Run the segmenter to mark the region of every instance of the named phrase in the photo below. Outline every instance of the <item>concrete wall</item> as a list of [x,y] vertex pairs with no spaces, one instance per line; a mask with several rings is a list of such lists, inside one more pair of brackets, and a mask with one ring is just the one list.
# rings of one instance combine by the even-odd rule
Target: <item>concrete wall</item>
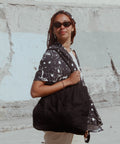
[[63,3],[47,3],[47,1],[31,0],[29,2],[25,0],[19,2],[16,0],[3,2],[0,0],[0,99],[7,101],[23,100],[27,100],[31,99],[30,94],[30,90],[33,79],[41,58],[46,48],[47,33],[51,16],[57,11],[61,9],[65,9],[71,13],[76,21],[77,33],[74,44],[72,46],[78,53],[86,84],[87,84],[91,95],[96,104],[97,105],[105,106],[120,105],[120,76],[119,74],[120,70],[119,66],[120,40],[120,11],[119,2],[118,4],[109,0],[110,3],[99,3],[93,1],[93,3],[82,3],[82,1],[68,3],[68,0]]

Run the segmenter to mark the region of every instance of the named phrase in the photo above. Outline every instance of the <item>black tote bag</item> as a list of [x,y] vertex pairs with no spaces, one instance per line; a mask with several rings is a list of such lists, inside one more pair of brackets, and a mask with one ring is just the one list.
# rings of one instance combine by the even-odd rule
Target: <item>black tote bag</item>
[[45,97],[42,97],[38,103],[35,107],[33,111],[33,124],[34,128],[39,129],[37,130],[49,131],[62,132],[66,132],[83,135],[87,129],[87,122],[89,111],[89,100],[88,93],[86,87],[83,87],[81,82],[77,84],[76,85],[67,87],[60,91]]
[[[88,91],[86,86],[83,86],[83,84],[81,80],[80,82],[74,85],[70,86],[67,87],[55,93],[41,98],[38,103],[35,107],[33,111],[33,127],[39,130],[48,131],[62,132],[66,132],[83,135],[87,129],[87,123],[90,105],[89,100],[89,96]],[[63,60],[67,63],[71,70],[71,72],[73,71],[73,67],[71,67],[70,62],[65,60],[65,58],[64,54],[59,52],[59,53]]]
[[[33,110],[33,127],[37,129],[38,130],[48,131],[63,132],[67,132],[80,135],[84,135],[86,131],[86,130],[93,131],[100,130],[101,128],[102,123],[100,118],[90,97],[88,91],[87,86],[84,85],[83,81],[81,81],[75,85],[69,86],[55,93],[41,98]],[[57,51],[57,49],[55,49],[67,64],[71,70],[72,73],[73,71],[73,67],[71,66],[71,62],[67,60],[66,59],[65,55],[61,51]],[[46,83],[49,84],[54,84],[52,83]],[[93,109],[92,111],[90,110]],[[94,122],[93,120],[94,117]]]

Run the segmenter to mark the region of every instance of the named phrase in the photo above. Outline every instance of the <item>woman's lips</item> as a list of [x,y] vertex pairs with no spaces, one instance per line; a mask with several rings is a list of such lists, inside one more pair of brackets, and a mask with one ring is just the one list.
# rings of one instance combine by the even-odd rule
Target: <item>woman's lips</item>
[[67,32],[65,31],[60,31],[60,34],[65,34]]

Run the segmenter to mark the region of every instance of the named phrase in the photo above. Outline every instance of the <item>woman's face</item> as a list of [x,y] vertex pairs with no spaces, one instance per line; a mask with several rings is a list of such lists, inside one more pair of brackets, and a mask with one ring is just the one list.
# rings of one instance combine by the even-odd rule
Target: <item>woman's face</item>
[[54,21],[53,32],[55,36],[56,36],[58,41],[61,42],[70,41],[71,44],[71,34],[73,30],[74,32],[74,29],[69,18],[69,17],[64,14],[59,14],[55,17]]

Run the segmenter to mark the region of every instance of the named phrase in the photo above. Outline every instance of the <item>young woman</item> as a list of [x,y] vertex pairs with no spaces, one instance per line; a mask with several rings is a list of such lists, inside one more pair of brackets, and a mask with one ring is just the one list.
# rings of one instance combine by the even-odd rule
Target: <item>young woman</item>
[[93,103],[88,94],[83,95],[83,91],[82,87],[84,83],[81,73],[80,65],[75,51],[71,49],[71,45],[73,41],[76,34],[75,20],[73,18],[71,14],[63,10],[57,12],[52,16],[50,25],[48,33],[47,49],[40,62],[39,69],[36,73],[32,86],[31,91],[32,98],[41,97],[40,101],[34,109],[33,114],[33,125],[36,129],[45,131],[45,144],[71,144],[73,136],[73,134],[77,134],[84,135],[85,141],[88,142],[90,137],[89,132],[92,131],[101,131],[102,129],[101,127],[102,123],[100,118],[95,108]]

